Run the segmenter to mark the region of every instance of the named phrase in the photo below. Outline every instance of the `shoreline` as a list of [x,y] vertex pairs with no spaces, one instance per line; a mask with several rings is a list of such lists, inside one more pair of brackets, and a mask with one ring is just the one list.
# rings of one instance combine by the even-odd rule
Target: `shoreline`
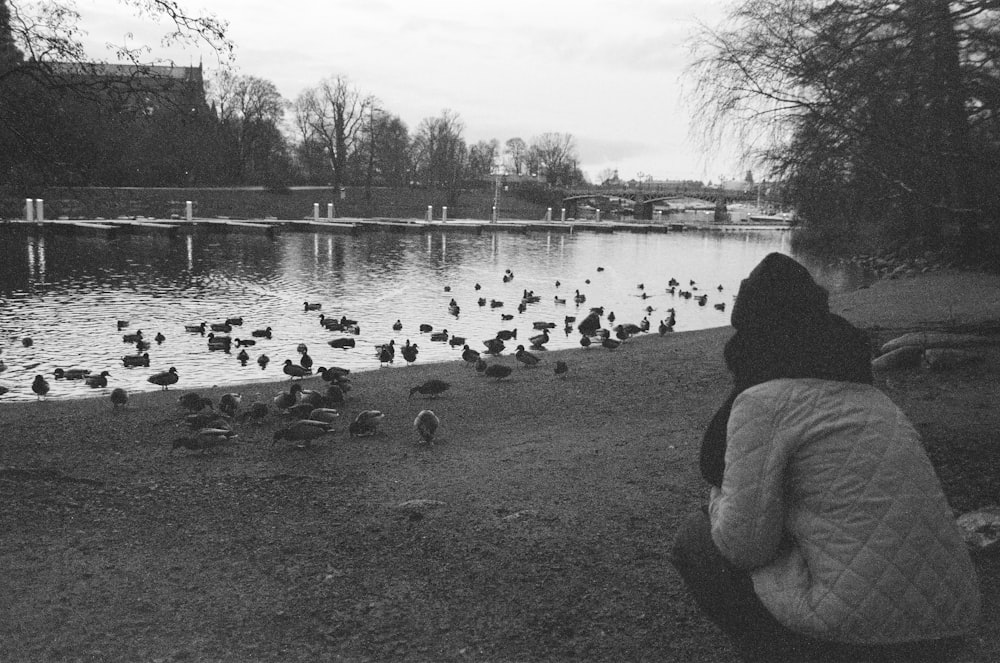
[[[730,326],[634,339],[613,352],[600,347],[548,351],[537,368],[520,367],[509,354],[496,360],[514,369],[505,380],[487,379],[459,361],[358,372],[333,434],[304,449],[272,437],[288,420],[271,412],[261,423],[240,423],[234,446],[206,453],[170,449],[174,438],[189,434],[178,399],[184,387],[135,394],[123,410],[102,399],[12,403],[5,409],[0,484],[7,506],[0,513],[0,591],[8,598],[0,644],[6,660],[185,660],[305,662],[338,658],[353,661],[428,661],[677,660],[728,663],[736,658],[718,631],[699,613],[666,558],[677,525],[707,499],[697,460],[701,433],[732,384],[721,357]],[[995,406],[996,360],[991,365],[947,373],[907,370],[877,379],[920,429],[953,502],[963,508],[997,484],[989,475],[969,477],[940,459],[951,448],[981,471],[1000,466],[993,441],[1000,422]],[[1000,320],[1000,280],[948,274],[877,283],[869,288],[831,297],[831,310],[880,333],[919,324]],[[987,608],[960,661],[995,660],[1000,653],[1000,560],[977,559]],[[386,414],[377,435],[352,439],[345,431],[354,414],[373,408]],[[421,409],[433,409],[442,421],[434,447],[418,444],[412,420]],[[439,399],[409,394],[411,388],[433,377],[452,385]],[[284,379],[244,391],[243,406],[289,388]],[[950,291],[977,295],[975,302],[951,302],[941,297]],[[200,392],[216,401],[232,388],[223,385]],[[552,373],[557,358],[570,366],[564,378]]]

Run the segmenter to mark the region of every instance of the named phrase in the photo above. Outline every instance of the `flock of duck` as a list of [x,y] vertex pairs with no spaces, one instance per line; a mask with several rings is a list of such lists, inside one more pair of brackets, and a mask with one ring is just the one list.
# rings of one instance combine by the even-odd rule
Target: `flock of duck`
[[[313,441],[334,433],[351,384],[349,368],[316,366],[305,343],[297,345],[297,360],[285,359],[281,371],[290,378],[289,389],[276,394],[269,402],[257,401],[244,406],[240,393],[226,393],[218,404],[195,392],[187,392],[179,398],[191,434],[174,439],[172,450],[181,448],[201,452],[231,446],[238,440],[237,424],[258,423],[273,413],[287,420],[273,435],[273,441],[290,441],[298,448],[309,448]],[[482,375],[499,381],[511,376],[514,368],[500,358],[509,345],[517,343],[512,354],[516,366],[535,367],[542,363],[541,355],[558,323],[546,320],[533,322],[530,335],[518,344],[518,328],[502,329],[482,341],[482,350],[473,348],[466,337],[423,323],[416,330],[433,342],[461,349],[461,359]],[[617,350],[632,337],[650,332],[652,306],[645,307],[641,321],[616,323],[615,313],[598,306],[589,308],[579,321],[576,315],[565,315],[562,321],[564,334],[578,333],[581,348],[599,345],[608,350]],[[236,337],[245,320],[233,316],[221,322],[184,324],[184,332],[206,336],[208,351],[237,352],[236,359],[244,366],[252,359],[247,349],[273,336],[272,327],[264,327]],[[304,301],[303,312],[318,312],[318,323],[326,330],[340,334],[327,342],[331,347],[346,350],[353,349],[361,328],[357,320],[323,314],[321,302]],[[136,352],[122,356],[123,367],[149,366],[152,343],[163,344],[165,336],[158,332],[151,340],[140,330],[129,332],[129,321],[119,320],[116,325],[124,343],[135,345]],[[419,346],[408,339],[399,347],[394,338],[374,347],[379,367],[394,364],[397,351],[408,366],[419,358]],[[82,368],[55,368],[54,380],[81,380],[94,389],[108,387],[109,370],[94,372]],[[375,436],[385,415],[379,410],[361,410],[346,428],[351,437]],[[412,423],[419,441],[432,446],[441,421],[431,409],[420,409]],[[685,288],[673,277],[661,292],[705,306],[709,298],[692,279]],[[436,398],[451,388],[449,383],[433,378],[410,389],[409,398],[417,394]],[[148,376],[149,382],[166,390],[182,380],[175,366]],[[35,375],[31,387],[38,400],[44,399],[53,387],[44,375]],[[673,331],[676,321],[676,309],[670,306],[656,328],[661,336]],[[578,309],[587,303],[586,295],[577,288],[572,295],[554,295],[555,304],[566,304],[571,297]],[[126,390],[116,386],[108,395],[114,409],[126,407],[129,396]],[[542,297],[525,288],[516,307],[523,314]],[[318,375],[326,386],[322,391],[302,387],[301,379]],[[567,361],[558,360],[551,366],[554,376],[565,379],[570,369]],[[502,308],[503,301],[478,296],[476,303],[479,307]],[[452,297],[447,311],[457,319],[462,306]],[[644,300],[650,296],[644,283],[636,285],[636,295]],[[254,360],[263,369],[271,359],[262,352]],[[508,268],[502,276],[504,284],[514,280],[514,275]],[[405,326],[397,319],[391,331],[400,333]],[[501,313],[501,322],[513,319],[513,314]],[[725,301],[714,304],[714,308],[725,311]],[[31,338],[21,340],[26,347],[31,345]],[[563,284],[555,282],[557,293]],[[0,386],[0,396],[8,390]]]

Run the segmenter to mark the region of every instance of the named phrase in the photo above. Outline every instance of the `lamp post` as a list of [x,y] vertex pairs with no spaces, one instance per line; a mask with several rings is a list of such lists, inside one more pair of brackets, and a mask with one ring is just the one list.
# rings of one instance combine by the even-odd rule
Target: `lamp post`
[[365,196],[367,201],[371,202],[371,191],[374,163],[375,138],[374,123],[374,116],[376,112],[380,112],[382,109],[376,108],[374,102],[370,102],[369,107],[369,150],[367,171]]

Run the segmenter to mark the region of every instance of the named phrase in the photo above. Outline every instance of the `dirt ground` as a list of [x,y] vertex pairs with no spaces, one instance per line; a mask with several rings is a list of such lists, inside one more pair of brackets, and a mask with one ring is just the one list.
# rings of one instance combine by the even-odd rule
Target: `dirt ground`
[[[537,368],[518,367],[510,355],[499,360],[515,369],[506,380],[486,379],[461,362],[385,369],[356,374],[336,432],[307,449],[271,437],[287,421],[272,411],[261,423],[238,423],[238,443],[214,452],[171,451],[171,440],[188,432],[178,399],[184,382],[166,392],[133,395],[125,409],[114,411],[107,398],[0,405],[0,661],[672,661],[731,662],[736,657],[718,631],[698,613],[666,558],[676,525],[707,497],[696,467],[700,434],[730,386],[720,353],[730,328],[634,339],[613,352],[602,348],[544,353]],[[956,513],[1000,502],[1000,354],[992,347],[979,364],[945,372],[909,369],[883,374],[878,382],[918,425]],[[876,285],[832,300],[833,308],[872,332],[879,342],[911,328],[980,324],[1000,320],[1000,279],[977,274],[941,273]],[[985,602],[984,618],[958,661],[1000,661],[1000,554],[976,555]],[[345,424],[363,409],[379,409],[387,415],[376,436],[350,439]],[[417,445],[413,416],[428,407],[442,419],[436,445]],[[408,397],[410,388],[433,376],[452,385],[440,398]],[[243,404],[270,401],[287,383],[243,389]],[[557,358],[570,365],[564,379],[552,374]],[[201,392],[218,402],[226,387]],[[321,380],[311,377],[304,386],[320,389]]]

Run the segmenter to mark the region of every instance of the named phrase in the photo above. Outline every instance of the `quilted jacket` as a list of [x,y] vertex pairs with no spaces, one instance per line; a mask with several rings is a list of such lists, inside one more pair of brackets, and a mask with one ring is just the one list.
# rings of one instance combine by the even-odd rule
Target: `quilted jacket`
[[979,618],[980,598],[975,571],[938,480],[913,426],[887,396],[870,385],[814,379],[777,379],[749,388],[737,397],[728,422],[726,466],[721,489],[713,488],[710,506],[713,540],[724,556],[737,566],[750,570],[756,593],[770,612],[790,630],[819,639],[862,644],[885,644],[958,636],[968,631]]

